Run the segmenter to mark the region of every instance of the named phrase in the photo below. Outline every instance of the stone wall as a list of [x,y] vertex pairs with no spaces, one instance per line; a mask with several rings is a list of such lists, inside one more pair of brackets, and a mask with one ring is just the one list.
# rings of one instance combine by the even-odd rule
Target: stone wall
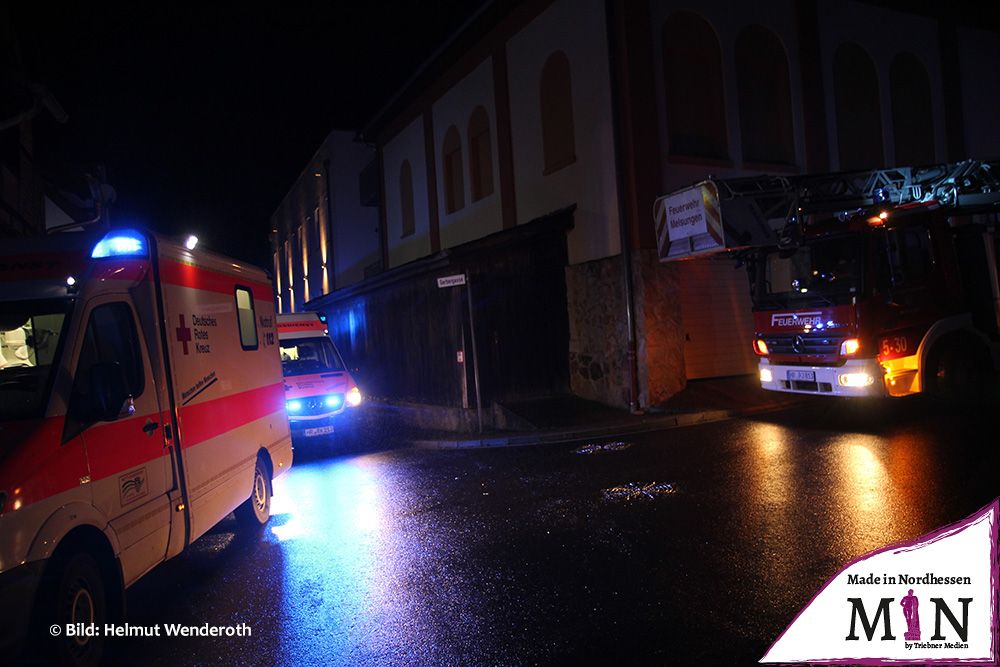
[[640,405],[646,407],[664,402],[686,386],[686,375],[684,361],[684,331],[681,317],[679,268],[681,262],[661,263],[655,250],[644,249],[634,252],[633,262],[640,396]]
[[[627,339],[621,255],[566,267],[567,297],[570,335],[569,348],[570,390],[578,396],[616,407],[628,407],[629,375],[627,356]],[[660,264],[654,250],[638,250],[632,257],[639,384],[639,404],[643,408],[661,403],[685,387],[684,344],[680,309],[678,263]]]
[[621,256],[615,256],[566,267],[567,301],[569,328],[569,365],[570,389],[575,395],[616,407],[628,407],[627,335],[625,323]]

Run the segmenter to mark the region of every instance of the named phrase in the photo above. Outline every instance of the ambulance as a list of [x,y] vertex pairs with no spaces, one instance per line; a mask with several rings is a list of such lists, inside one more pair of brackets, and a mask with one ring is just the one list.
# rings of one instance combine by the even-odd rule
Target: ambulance
[[[125,590],[160,563],[174,556],[232,512],[251,531],[268,521],[272,480],[291,468],[292,451],[279,358],[272,284],[263,270],[138,229],[108,229],[4,241],[0,248],[0,655],[11,656],[29,633],[49,664],[93,664],[101,660],[102,637],[66,637],[67,624],[113,623],[124,617]],[[50,637],[50,627],[60,627],[60,637]]]
[[315,311],[277,315],[277,326],[285,384],[286,409],[293,435],[302,438],[330,437],[336,430],[349,431],[348,420],[355,415],[344,413],[362,405],[362,394],[329,335],[325,316]]

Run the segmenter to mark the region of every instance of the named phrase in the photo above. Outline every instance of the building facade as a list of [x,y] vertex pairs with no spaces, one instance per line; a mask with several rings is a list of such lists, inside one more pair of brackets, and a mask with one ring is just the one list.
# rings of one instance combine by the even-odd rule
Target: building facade
[[[672,0],[528,0],[489,3],[405,85],[362,131],[362,139],[374,146],[380,184],[376,247],[362,246],[356,264],[376,254],[379,273],[349,284],[314,284],[294,302],[326,311],[351,365],[368,366],[375,394],[462,407],[473,403],[466,351],[478,347],[483,403],[508,401],[560,390],[616,406],[658,404],[684,387],[687,380],[753,372],[752,329],[746,274],[724,257],[661,263],[656,254],[652,210],[654,198],[707,177],[867,168],[1000,155],[1000,135],[992,119],[1000,85],[1000,36],[992,31],[858,2],[826,0],[770,0],[750,4],[708,0],[693,6]],[[473,298],[466,312],[459,294],[442,294],[433,278],[460,272],[469,277]],[[278,251],[276,271],[288,270],[289,287],[298,281],[294,232],[287,266]]]

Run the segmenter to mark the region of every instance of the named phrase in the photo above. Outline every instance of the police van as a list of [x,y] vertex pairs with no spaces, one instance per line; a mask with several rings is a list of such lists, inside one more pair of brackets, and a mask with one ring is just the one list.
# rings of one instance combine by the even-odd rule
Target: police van
[[277,315],[277,326],[283,372],[285,378],[286,408],[293,435],[304,438],[330,437],[336,431],[349,431],[348,419],[355,415],[344,413],[362,405],[362,394],[329,335],[325,316],[315,311]]
[[[272,285],[265,271],[140,229],[55,234],[44,238],[6,240],[0,248],[0,654],[9,656],[31,625],[47,634],[50,625],[114,622],[124,615],[125,590],[158,564],[178,554],[234,510],[243,525],[257,529],[268,520],[272,480],[291,468],[292,452],[278,350]],[[67,638],[38,639],[49,663],[92,664],[100,660],[103,638]]]

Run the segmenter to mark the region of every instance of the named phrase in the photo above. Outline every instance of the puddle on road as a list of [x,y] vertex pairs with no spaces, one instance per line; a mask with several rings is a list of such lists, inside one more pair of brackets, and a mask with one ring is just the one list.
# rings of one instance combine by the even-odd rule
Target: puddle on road
[[603,498],[608,501],[618,501],[651,500],[661,497],[675,494],[677,490],[674,484],[652,482],[644,485],[631,483],[602,490]]
[[574,450],[573,453],[578,454],[593,454],[598,453],[620,451],[630,448],[632,444],[622,441],[615,441],[604,443],[592,443],[584,445]]

